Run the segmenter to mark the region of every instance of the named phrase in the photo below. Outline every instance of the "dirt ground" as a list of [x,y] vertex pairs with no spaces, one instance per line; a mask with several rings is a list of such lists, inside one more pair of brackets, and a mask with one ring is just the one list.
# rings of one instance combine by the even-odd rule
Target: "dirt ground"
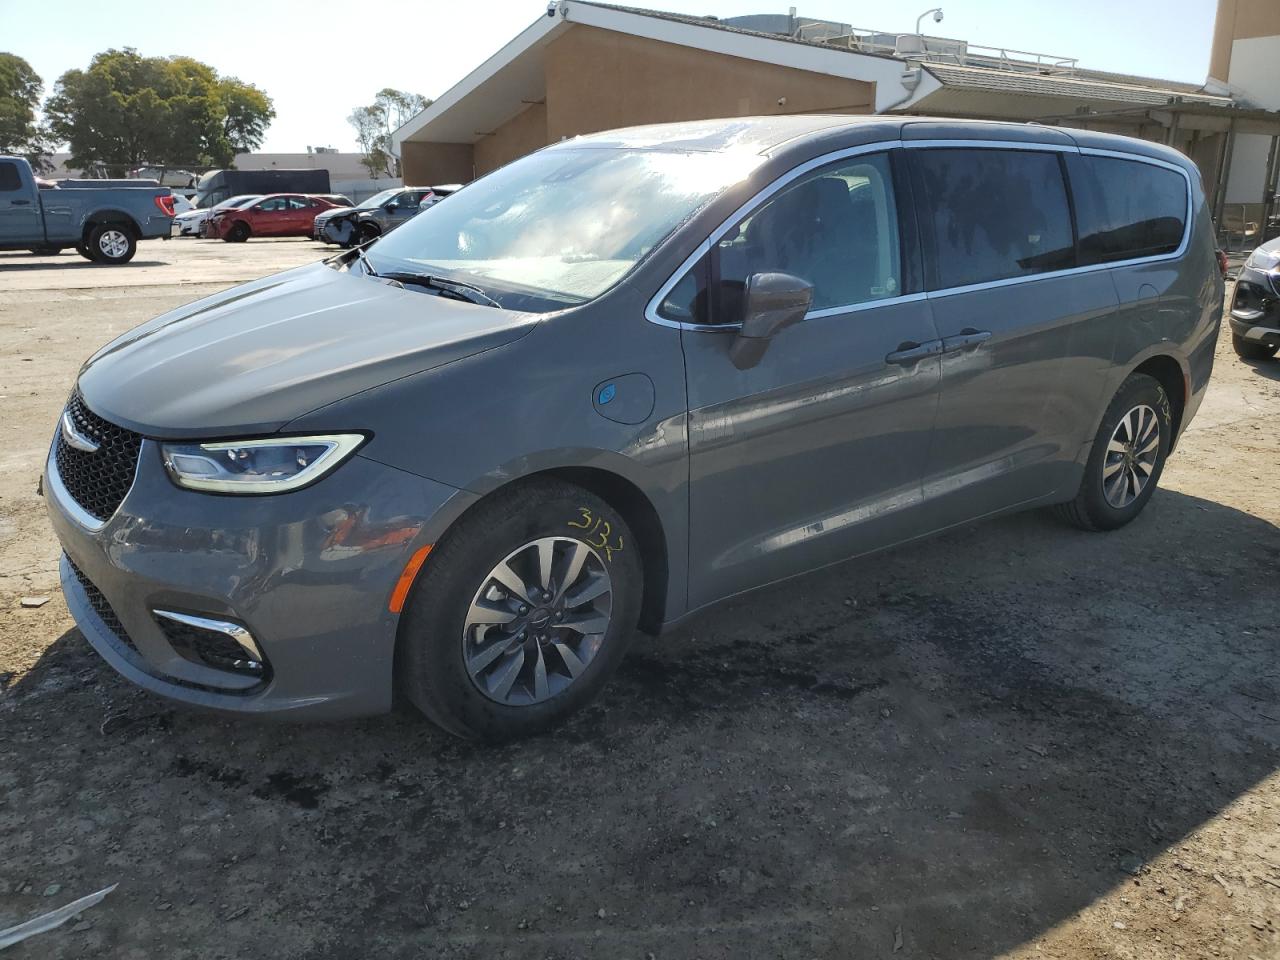
[[[1081,534],[1037,512],[981,525],[756,593],[659,640],[641,639],[604,698],[557,735],[500,748],[460,744],[408,713],[312,728],[220,719],[172,706],[130,687],[89,650],[68,617],[55,580],[58,550],[34,487],[54,424],[81,361],[110,336],[189,299],[323,255],[311,241],[147,243],[128,269],[0,253],[0,841],[0,929],[116,882],[119,889],[76,922],[15,947],[6,958],[223,958],[470,957],[589,958],[1280,958],[1280,603],[1280,364],[1248,365],[1234,357],[1224,328],[1211,391],[1143,517],[1114,535]],[[53,598],[35,610],[19,606],[31,594]]]

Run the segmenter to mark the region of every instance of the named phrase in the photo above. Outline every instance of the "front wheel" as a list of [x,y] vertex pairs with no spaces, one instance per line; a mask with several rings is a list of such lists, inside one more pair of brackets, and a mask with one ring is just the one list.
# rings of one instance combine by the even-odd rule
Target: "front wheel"
[[396,676],[403,692],[426,716],[451,733],[469,739],[505,740],[544,731],[587,703],[600,692],[626,652],[638,618],[643,572],[637,549],[625,520],[603,500],[574,485],[549,479],[534,481],[495,495],[463,517],[431,554],[411,593],[399,631]]
[[250,229],[248,225],[242,221],[236,221],[230,228],[224,237],[224,241],[236,243],[246,241],[250,235]]
[[1059,517],[1080,528],[1092,531],[1117,529],[1135,519],[1154,493],[1173,439],[1171,407],[1165,390],[1156,379],[1142,374],[1133,374],[1124,381],[1105,413],[1093,443],[1079,490],[1073,500],[1055,508]]
[[1238,356],[1246,360],[1265,360],[1270,359],[1276,355],[1278,348],[1254,341],[1233,333],[1232,338],[1233,347]]
[[129,262],[136,253],[136,240],[131,230],[121,224],[106,224],[95,227],[90,233],[87,244],[95,261],[107,264],[123,264]]
[[92,249],[84,242],[76,244],[75,248],[77,253],[84,258],[92,262],[97,262],[97,258],[94,254]]

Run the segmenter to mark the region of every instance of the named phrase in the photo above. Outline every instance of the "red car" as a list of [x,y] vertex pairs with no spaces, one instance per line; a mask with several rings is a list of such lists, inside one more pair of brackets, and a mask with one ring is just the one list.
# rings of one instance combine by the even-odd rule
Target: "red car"
[[246,207],[219,210],[206,222],[207,230],[206,236],[230,242],[242,242],[253,236],[290,236],[311,237],[315,216],[325,210],[334,208],[337,204],[329,200],[305,194],[271,194]]

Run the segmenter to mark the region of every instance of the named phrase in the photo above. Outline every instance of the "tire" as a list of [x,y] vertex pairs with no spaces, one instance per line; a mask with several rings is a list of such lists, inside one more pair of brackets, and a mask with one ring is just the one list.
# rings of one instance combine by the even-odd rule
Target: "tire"
[[[625,520],[603,500],[575,485],[542,478],[497,493],[468,512],[433,550],[410,594],[397,637],[396,675],[400,691],[426,716],[447,731],[462,738],[501,741],[532,735],[550,728],[597,696],[624,656],[634,634],[642,594],[643,567]],[[551,543],[552,576],[541,580],[565,599],[536,594],[525,581],[536,583],[540,557],[539,542]],[[483,608],[511,621],[479,625],[470,613]],[[502,564],[524,595],[501,586],[493,576]],[[557,583],[568,576],[575,551],[583,551],[578,575],[563,589]],[[569,620],[605,627],[590,633],[569,627]],[[573,599],[597,591],[603,583],[608,590],[575,607]],[[506,651],[485,660],[484,655],[501,647]],[[542,685],[538,685],[537,663],[543,664]]]
[[1276,355],[1278,348],[1250,340],[1233,333],[1232,338],[1233,348],[1239,357],[1246,360],[1267,360],[1272,358]]
[[242,221],[236,221],[230,228],[223,238],[227,242],[239,243],[244,242],[249,238],[251,232],[248,224]]
[[117,223],[109,223],[96,226],[90,232],[87,245],[95,262],[114,265],[127,263],[134,257],[137,247],[137,242],[132,229],[125,225]]
[[[1087,462],[1079,490],[1073,500],[1053,508],[1061,520],[1088,531],[1114,530],[1129,523],[1140,514],[1157,487],[1172,440],[1172,412],[1167,394],[1159,382],[1144,374],[1133,374],[1123,383],[1104,414]],[[1129,435],[1136,430],[1138,440],[1129,451]],[[1152,447],[1152,422],[1158,431]],[[1139,480],[1142,486],[1133,495]]]
[[364,244],[377,239],[381,236],[382,231],[374,225],[365,223],[359,226],[356,240],[354,245]]
[[75,248],[77,253],[84,258],[92,262],[98,262],[92,251],[85,243],[78,243]]

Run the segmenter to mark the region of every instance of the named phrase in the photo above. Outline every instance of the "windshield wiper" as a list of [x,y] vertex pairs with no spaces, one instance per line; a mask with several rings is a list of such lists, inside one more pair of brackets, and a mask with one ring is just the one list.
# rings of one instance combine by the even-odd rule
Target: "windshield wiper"
[[[402,272],[389,272],[373,275],[383,279],[388,279],[403,283],[409,283],[428,287],[476,304],[496,307],[500,307],[500,303],[491,297],[479,286],[465,282],[447,279],[424,273]],[[366,269],[371,269],[366,260],[365,265]]]

